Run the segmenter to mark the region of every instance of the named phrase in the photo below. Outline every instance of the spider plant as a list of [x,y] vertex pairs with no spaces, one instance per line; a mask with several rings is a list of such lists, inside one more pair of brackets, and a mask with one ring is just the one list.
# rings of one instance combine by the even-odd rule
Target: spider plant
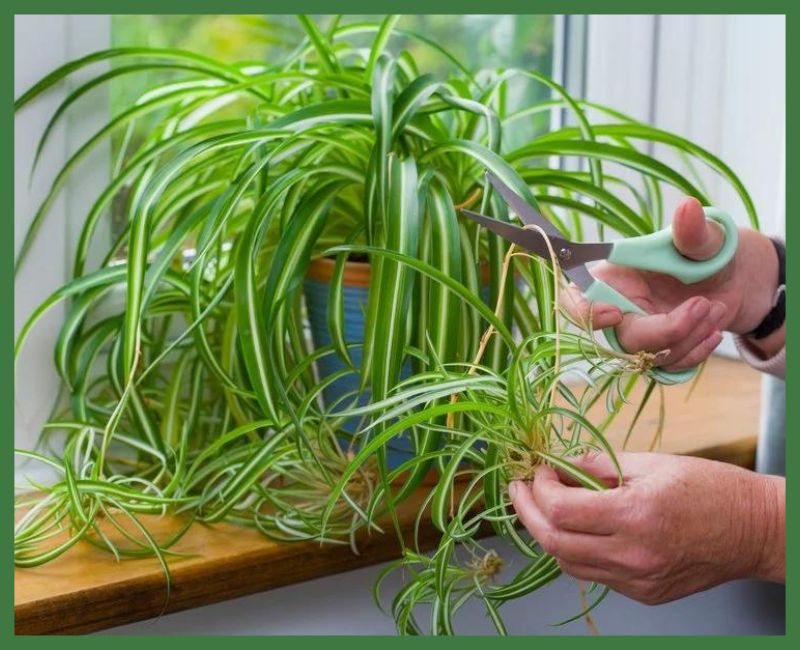
[[[502,603],[530,593],[558,575],[558,565],[518,530],[504,492],[509,479],[529,478],[537,463],[551,463],[593,489],[604,486],[570,462],[570,456],[592,447],[612,453],[603,433],[638,381],[653,383],[636,357],[615,354],[566,326],[558,304],[558,269],[550,262],[532,259],[459,217],[458,207],[472,206],[503,221],[513,218],[483,179],[488,168],[576,240],[591,223],[620,237],[654,232],[664,222],[663,188],[668,185],[709,204],[695,167],[707,167],[734,186],[751,221],[757,220],[752,202],[737,176],[719,158],[688,140],[571,96],[551,78],[532,70],[467,71],[439,45],[398,26],[398,16],[367,23],[333,20],[326,30],[301,15],[304,37],[282,62],[229,64],[187,51],[138,47],[103,50],[57,68],[17,99],[17,111],[95,63],[114,63],[70,90],[41,135],[36,162],[58,122],[97,86],[139,75],[161,80],[103,126],[70,156],[35,215],[15,263],[20,266],[61,188],[87,154],[112,137],[121,143],[113,177],[84,217],[70,278],[30,316],[17,339],[16,352],[44,313],[61,300],[69,306],[53,355],[67,398],[57,404],[38,449],[21,453],[56,470],[58,480],[19,497],[14,560],[23,567],[46,563],[83,539],[120,556],[157,555],[167,573],[173,539],[155,540],[140,515],[183,512],[187,522],[229,520],[285,541],[358,544],[358,533],[379,534],[379,515],[398,525],[395,507],[418,489],[432,469],[441,477],[427,495],[425,512],[441,532],[441,544],[430,558],[410,547],[399,563],[411,577],[391,606],[401,632],[424,631],[413,616],[416,604],[431,603],[431,633],[451,633],[454,613],[471,597],[481,598],[500,633]],[[314,347],[308,339],[303,282],[312,259],[336,259],[328,296],[329,345]],[[344,270],[352,255],[371,263],[363,341],[345,337]],[[504,584],[495,584],[501,563],[476,540],[486,525],[515,545],[530,563]],[[523,146],[509,149],[502,136],[517,124],[563,109],[570,125],[551,129]],[[424,73],[409,53],[394,48],[396,34],[415,39],[452,63],[447,79]],[[531,106],[513,106],[507,89],[520,81],[547,87],[551,98]],[[109,243],[97,235],[114,202],[124,204],[125,228]],[[322,398],[325,387],[344,375],[357,378],[358,389],[331,404]],[[389,465],[386,451],[399,437],[409,441],[414,454],[400,466]],[[677,152],[683,160],[680,170],[645,152],[651,142]],[[342,370],[323,378],[317,369],[325,356],[340,359]],[[610,414],[600,423],[589,421],[588,408],[605,399]],[[552,165],[553,158],[583,160],[582,171]],[[354,434],[343,425],[355,417],[361,423]],[[99,250],[103,261],[92,266],[88,252]],[[578,389],[567,379],[578,376],[588,380]],[[133,138],[144,119],[149,129]]]

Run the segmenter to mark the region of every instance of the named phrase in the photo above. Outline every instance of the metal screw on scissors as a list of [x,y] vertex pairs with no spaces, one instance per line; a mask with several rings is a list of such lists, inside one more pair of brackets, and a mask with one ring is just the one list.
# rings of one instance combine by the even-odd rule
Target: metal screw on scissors
[[[670,227],[647,235],[610,242],[584,243],[570,241],[549,221],[496,176],[487,170],[487,178],[504,200],[525,224],[538,226],[547,236],[557,254],[563,272],[583,293],[587,300],[615,305],[624,313],[647,314],[644,310],[611,287],[592,275],[586,265],[589,262],[605,259],[615,264],[632,268],[669,274],[685,284],[697,283],[721,271],[732,260],[738,245],[738,232],[735,222],[727,213],[712,207],[704,208],[706,217],[718,223],[724,229],[725,239],[719,252],[712,258],[701,261],[686,258],[675,248]],[[550,260],[549,248],[544,236],[538,230],[526,229],[463,208],[462,213],[498,235],[545,259]],[[697,374],[697,366],[679,371],[668,371],[661,368],[653,368],[648,372],[662,384],[675,384],[688,381]],[[611,348],[625,353],[613,328],[606,328],[603,332]]]

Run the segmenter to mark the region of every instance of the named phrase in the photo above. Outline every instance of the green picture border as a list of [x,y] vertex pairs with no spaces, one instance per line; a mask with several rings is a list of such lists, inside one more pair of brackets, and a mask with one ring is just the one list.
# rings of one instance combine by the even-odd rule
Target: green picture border
[[[588,0],[405,0],[382,5],[373,0],[275,0],[256,2],[249,0],[195,0],[191,3],[174,0],[118,0],[114,3],[91,0],[8,0],[2,4],[2,86],[6,99],[0,103],[2,115],[2,195],[5,208],[0,219],[0,241],[7,252],[0,255],[0,297],[2,303],[0,363],[0,412],[4,422],[0,428],[5,442],[2,447],[4,498],[0,499],[0,520],[3,524],[0,546],[4,560],[0,566],[0,639],[20,647],[46,645],[60,648],[111,646],[115,649],[141,646],[141,637],[16,637],[13,633],[13,504],[10,495],[13,488],[14,392],[13,351],[13,261],[14,257],[13,140],[14,14],[87,14],[286,13],[450,13],[541,14],[545,13],[666,14],[786,14],[787,115],[799,115],[797,73],[800,56],[800,4],[795,0],[729,0],[725,2],[702,0],[675,0],[644,3],[627,0],[596,2]],[[794,590],[800,565],[790,550],[787,555],[786,637],[599,637],[595,638],[549,637],[545,640],[517,637],[488,641],[507,647],[531,648],[540,643],[561,648],[566,644],[608,648],[673,647],[677,643],[684,647],[764,648],[798,644],[800,607]],[[794,438],[800,434],[800,400],[787,400],[787,517],[788,549],[797,548],[799,500],[793,492],[800,456],[795,455],[800,446]],[[307,643],[316,647],[374,648],[375,637],[235,637],[235,643],[264,649],[264,644],[287,643],[293,649]],[[381,637],[379,641],[384,649],[414,642],[415,646],[463,648],[483,647],[488,640],[468,637],[412,639]],[[800,145],[796,123],[787,118],[787,179],[797,179]],[[798,210],[800,192],[794,183],[787,183],[787,238],[793,250],[799,222],[793,216]],[[787,267],[788,285],[799,286],[800,260],[790,252]],[[791,354],[786,375],[790,386],[800,386],[800,365]],[[192,647],[219,647],[220,637],[199,637],[184,641]],[[800,324],[795,316],[787,323],[788,339],[797,340]],[[757,79],[753,79],[753,92],[758,92]]]

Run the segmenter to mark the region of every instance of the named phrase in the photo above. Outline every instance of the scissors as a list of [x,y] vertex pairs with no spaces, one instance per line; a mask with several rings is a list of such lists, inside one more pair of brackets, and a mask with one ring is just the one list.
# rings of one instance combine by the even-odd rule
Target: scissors
[[[735,222],[727,213],[712,207],[704,207],[706,217],[718,223],[724,229],[725,239],[719,252],[709,260],[697,261],[684,256],[674,247],[671,229],[667,228],[651,234],[610,242],[580,243],[569,240],[535,208],[517,194],[495,175],[487,171],[487,179],[524,224],[538,226],[547,235],[564,273],[583,293],[589,301],[607,303],[620,308],[623,313],[646,314],[644,310],[611,287],[591,274],[585,264],[597,260],[605,260],[621,266],[669,274],[685,284],[697,283],[719,272],[732,260],[738,246],[738,232]],[[462,213],[494,233],[544,259],[551,260],[550,249],[544,236],[538,230],[525,228],[462,208]],[[698,367],[670,372],[660,367],[651,369],[649,374],[662,384],[674,384],[686,382],[696,375]],[[610,346],[617,351],[625,352],[619,342],[614,328],[606,328],[603,333]]]

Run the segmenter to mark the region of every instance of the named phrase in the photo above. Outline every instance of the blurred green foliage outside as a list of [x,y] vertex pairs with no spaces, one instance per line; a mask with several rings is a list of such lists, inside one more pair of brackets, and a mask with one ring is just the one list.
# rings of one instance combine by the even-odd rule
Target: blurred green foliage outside
[[[112,47],[143,46],[185,49],[227,62],[254,62],[270,65],[280,65],[283,58],[297,47],[305,34],[295,16],[285,15],[255,16],[219,15],[114,15],[112,19]],[[472,71],[502,67],[513,67],[536,70],[549,75],[552,71],[554,16],[516,15],[404,15],[396,26],[400,29],[414,31],[451,52],[460,63]],[[434,73],[445,79],[450,75],[458,76],[458,69],[440,53],[423,43],[395,34],[391,39],[387,49],[396,55],[406,48],[412,55],[422,73]],[[112,84],[110,92],[110,109],[115,115],[130,107],[142,93],[169,78],[162,73],[157,78],[150,72]],[[507,110],[511,111],[547,98],[550,92],[540,84],[519,79],[509,85]],[[517,120],[512,131],[503,134],[504,150],[518,145],[548,127],[548,113],[541,113],[528,120]],[[314,16],[323,31],[334,26],[366,21],[379,22],[383,16],[350,15],[340,17]],[[353,42],[369,47],[373,34],[352,37]],[[143,121],[134,127],[141,134],[146,133],[149,125]],[[115,144],[116,155],[123,139],[120,135]],[[138,136],[135,132],[127,134],[135,142]]]

